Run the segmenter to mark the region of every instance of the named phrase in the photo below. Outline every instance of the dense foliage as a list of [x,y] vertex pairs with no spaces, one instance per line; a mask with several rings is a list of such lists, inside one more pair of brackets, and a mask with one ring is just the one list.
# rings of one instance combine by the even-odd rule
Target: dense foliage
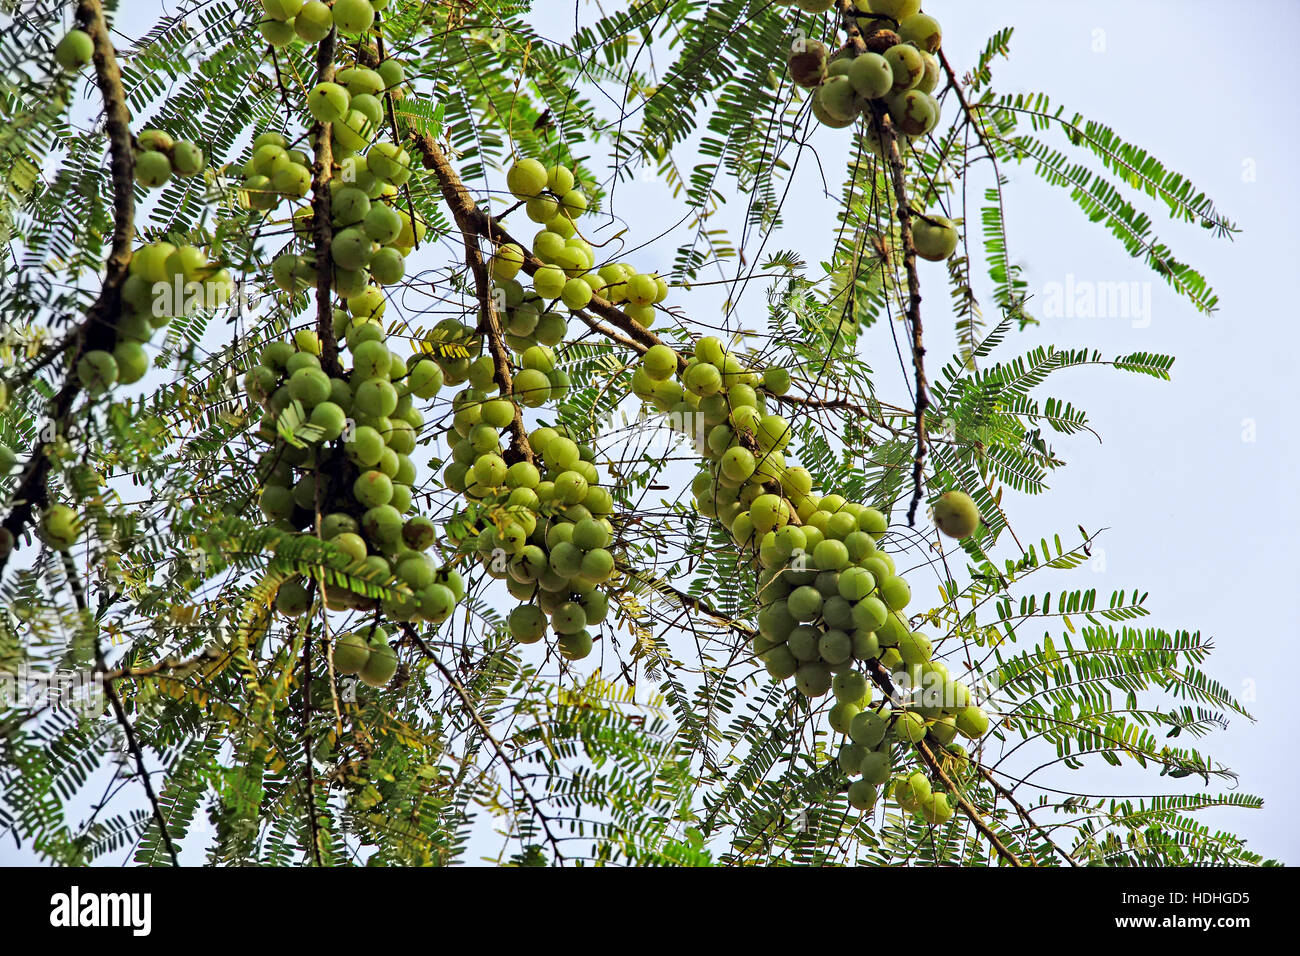
[[[1011,49],[1010,29],[991,37],[962,74],[953,65],[972,38],[951,37],[919,0],[655,0],[564,10],[512,0],[193,0],[141,33],[110,3],[23,3],[3,14],[1,398],[0,665],[11,693],[0,701],[0,832],[53,863],[447,864],[492,854],[499,863],[1165,865],[1263,862],[1236,837],[1196,822],[1198,809],[1259,806],[1196,741],[1244,709],[1203,669],[1209,638],[1146,624],[1145,593],[1053,588],[1045,579],[1086,562],[1096,539],[1064,515],[1061,535],[1022,544],[1009,517],[1016,494],[1043,494],[1061,461],[1051,440],[1092,431],[1085,411],[1044,391],[1057,371],[1082,366],[1167,379],[1171,356],[1043,347],[1017,354],[1015,334],[1037,319],[1008,245],[1003,196],[1013,164],[1053,184],[1201,312],[1217,306],[1206,280],[1159,239],[1143,202],[1226,237],[1235,229],[1192,184],[1108,128],[1032,95],[998,95],[992,69]],[[768,246],[810,193],[842,175],[834,243],[823,263]],[[621,183],[661,180],[681,222],[670,249],[616,201]],[[1092,795],[1104,764],[1140,767],[1183,784],[1124,799]],[[940,363],[925,344],[946,283],[959,351]],[[882,368],[895,361],[907,394],[878,395]],[[895,351],[868,356],[870,334],[891,331]]]

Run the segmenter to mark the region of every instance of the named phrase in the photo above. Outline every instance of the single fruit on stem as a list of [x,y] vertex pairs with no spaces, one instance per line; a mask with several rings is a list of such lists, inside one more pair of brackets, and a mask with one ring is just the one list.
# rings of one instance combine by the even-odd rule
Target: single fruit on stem
[[66,70],[76,70],[90,62],[93,56],[93,42],[91,37],[83,31],[78,29],[72,29],[60,40],[55,49],[55,57],[58,64]]
[[333,15],[329,7],[320,0],[308,0],[294,17],[293,28],[297,35],[308,43],[318,43],[326,37],[334,25]]
[[916,89],[931,95],[937,87],[942,76],[942,68],[937,57],[927,52],[923,52],[922,56],[925,64],[925,74]]
[[164,184],[171,178],[172,168],[170,161],[164,153],[153,150],[147,150],[136,156],[135,175],[136,182],[147,188],[156,188]]
[[387,642],[385,633],[377,627],[369,642],[369,655],[359,675],[362,682],[373,687],[378,687],[388,683],[397,670],[397,657]]
[[65,551],[71,548],[80,536],[82,528],[81,520],[73,509],[64,505],[53,505],[42,513],[38,534],[45,543],[56,550]]
[[889,62],[884,56],[869,52],[858,56],[851,62],[847,75],[850,82],[859,95],[868,99],[879,99],[891,91],[894,86],[893,70]]
[[989,730],[989,720],[987,715],[980,707],[974,706],[959,708],[955,716],[957,731],[969,739],[975,740],[983,736]]
[[899,21],[920,11],[922,4],[922,0],[854,0],[854,6],[861,12],[890,18]]
[[536,159],[524,158],[515,162],[507,172],[507,187],[517,199],[530,199],[538,196],[547,188],[548,176],[546,168]]
[[185,177],[197,175],[202,169],[204,162],[204,153],[198,146],[187,141],[177,141],[173,148],[171,162],[173,170],[176,174]]
[[350,36],[359,36],[369,30],[374,23],[375,11],[368,0],[335,0],[333,8],[333,17],[335,25],[340,33]]
[[894,81],[893,92],[900,93],[915,88],[925,76],[925,63],[919,50],[909,45],[900,44],[889,49],[883,54],[892,69]]
[[307,94],[307,109],[317,121],[324,123],[332,123],[341,120],[347,113],[350,102],[350,95],[344,87],[332,82],[323,82],[318,84]]
[[923,13],[918,13],[904,18],[900,23],[899,34],[903,41],[913,44],[922,51],[933,54],[940,49],[942,42],[942,28],[936,19]]
[[900,131],[908,136],[925,136],[937,126],[940,114],[937,99],[915,88],[887,98],[891,118]]
[[77,364],[77,375],[83,387],[91,394],[101,394],[109,389],[118,381],[119,373],[116,361],[111,353],[103,350],[92,350],[84,355]]
[[858,112],[854,88],[847,75],[829,76],[819,88],[815,96],[823,111],[833,120],[846,125],[854,119]]
[[341,674],[357,674],[364,668],[370,656],[370,650],[365,640],[361,635],[354,633],[348,633],[341,636],[335,641],[333,649],[333,660],[335,671]]
[[981,516],[975,503],[965,492],[953,491],[944,494],[934,505],[934,520],[940,531],[950,537],[958,539],[970,536],[977,530]]
[[804,88],[813,88],[819,85],[826,76],[828,52],[823,44],[816,40],[806,39],[791,49],[788,59],[788,68],[792,81],[797,85]]

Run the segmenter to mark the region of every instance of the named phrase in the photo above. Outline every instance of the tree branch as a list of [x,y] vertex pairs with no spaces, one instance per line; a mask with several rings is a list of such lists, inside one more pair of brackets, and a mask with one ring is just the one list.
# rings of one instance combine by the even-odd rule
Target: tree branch
[[[338,347],[333,328],[332,276],[333,268],[331,246],[333,236],[329,182],[333,174],[331,123],[316,122],[312,130],[315,152],[312,174],[312,212],[316,275],[317,335],[321,345],[321,363],[324,370],[333,377],[342,377],[342,370],[338,357]],[[316,83],[333,82],[335,70],[334,61],[336,31],[332,30],[318,46],[316,60]]]
[[912,225],[913,214],[908,202],[904,168],[896,132],[891,119],[883,110],[878,110],[877,118],[891,171],[903,248],[903,261],[908,283],[908,307],[907,316],[911,329],[915,387],[915,426],[916,446],[913,471],[913,493],[908,512],[908,527],[914,527],[916,514],[923,490],[923,471],[927,444],[925,418],[931,404],[925,369],[920,284]]
[[[110,169],[113,197],[113,236],[101,290],[76,332],[66,344],[72,354],[64,384],[52,402],[50,422],[63,422],[81,390],[74,368],[84,352],[101,348],[112,349],[116,339],[116,325],[121,313],[121,290],[126,279],[135,235],[133,182],[134,176],[133,138],[122,79],[100,0],[79,0],[76,11],[76,22],[91,37],[96,80],[104,104],[105,130],[109,141]],[[12,534],[16,546],[38,510],[49,504],[47,481],[52,464],[47,452],[53,441],[39,440],[11,497],[12,507],[2,526]],[[0,573],[6,567],[9,555],[0,555]]]
[[508,352],[505,345],[490,278],[478,244],[479,235],[488,235],[483,226],[491,223],[483,214],[445,155],[431,136],[412,134],[424,159],[425,166],[433,171],[462,236],[466,263],[474,278],[480,314],[479,331],[486,336],[494,365],[494,379],[503,397],[511,399],[515,414],[510,426],[512,437],[508,457],[512,461],[534,461],[534,455],[529,442],[519,403],[513,400],[513,383]]

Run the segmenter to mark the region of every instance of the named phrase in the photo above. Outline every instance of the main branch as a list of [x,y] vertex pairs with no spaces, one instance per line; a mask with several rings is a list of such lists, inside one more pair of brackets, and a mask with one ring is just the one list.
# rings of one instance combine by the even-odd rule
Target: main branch
[[[91,37],[96,81],[104,105],[105,131],[109,141],[110,169],[113,197],[113,235],[101,290],[74,335],[69,337],[65,354],[71,353],[63,386],[51,402],[50,421],[57,426],[65,420],[81,390],[75,370],[80,357],[88,351],[104,348],[111,350],[115,342],[116,326],[121,313],[121,291],[127,277],[135,234],[133,181],[134,177],[133,137],[122,79],[100,0],[80,0],[76,10],[77,25]],[[49,504],[47,483],[52,464],[48,452],[55,436],[42,434],[11,497],[12,507],[2,524],[17,544],[39,510]],[[7,564],[8,555],[0,555],[0,573]]]

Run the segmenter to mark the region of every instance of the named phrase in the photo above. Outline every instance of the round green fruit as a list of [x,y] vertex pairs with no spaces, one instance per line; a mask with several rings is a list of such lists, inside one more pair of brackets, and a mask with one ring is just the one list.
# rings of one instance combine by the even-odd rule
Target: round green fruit
[[531,604],[524,604],[514,609],[509,616],[508,625],[512,636],[522,643],[530,644],[535,643],[544,637],[547,629],[547,618],[539,606]]
[[529,199],[537,197],[547,188],[548,176],[546,168],[535,159],[525,158],[515,162],[507,172],[507,187],[517,199]]
[[833,691],[837,701],[856,704],[860,709],[870,702],[871,695],[869,686],[865,676],[857,671],[850,670],[835,676],[832,685]]
[[973,740],[978,739],[988,732],[989,726],[989,720],[987,714],[978,706],[969,706],[957,709],[955,717],[957,731],[967,738]]
[[335,0],[332,10],[334,23],[340,33],[355,37],[367,32],[374,23],[375,9],[368,0]]
[[882,17],[887,17],[897,22],[920,11],[922,4],[922,0],[854,0],[854,4],[859,12]]
[[898,714],[893,727],[894,735],[902,741],[913,744],[920,742],[925,737],[926,727],[924,720],[921,715],[913,711],[905,711]]
[[938,102],[934,97],[917,89],[912,89],[888,98],[888,104],[891,118],[898,129],[908,136],[916,137],[926,135],[937,126],[940,116]]
[[848,790],[847,798],[851,806],[860,811],[870,811],[874,806],[878,798],[878,790],[876,786],[865,780],[859,780],[851,784]]
[[860,712],[861,708],[855,703],[851,702],[838,701],[830,709],[828,713],[828,719],[831,727],[838,733],[847,734],[849,726],[853,718]]
[[76,369],[79,381],[90,394],[101,394],[116,384],[119,378],[119,371],[116,360],[110,352],[99,350],[93,350],[86,353],[79,361]]
[[855,90],[847,75],[830,76],[818,89],[816,97],[824,111],[832,118],[841,122],[851,122],[859,112]]
[[942,44],[942,28],[936,19],[923,13],[918,13],[901,19],[898,34],[904,42],[912,44],[922,51],[933,54],[939,50]]
[[864,780],[872,784],[881,785],[887,782],[892,772],[892,765],[888,751],[872,751],[865,753],[857,769],[862,775]]
[[304,613],[310,607],[310,596],[305,585],[300,578],[292,578],[281,583],[277,591],[275,606],[276,610],[287,616],[295,617]]
[[969,537],[977,530],[980,520],[980,513],[973,500],[963,492],[955,491],[943,494],[934,506],[934,520],[940,531],[950,537],[959,539]]
[[80,536],[82,528],[82,521],[73,509],[64,505],[53,505],[42,512],[39,528],[39,536],[50,547],[60,551],[67,551],[72,547]]
[[396,655],[385,639],[382,631],[376,630],[375,636],[369,641],[369,655],[359,673],[360,680],[369,686],[379,687],[388,683],[396,672],[398,663]]
[[335,671],[341,674],[357,674],[365,667],[370,655],[370,649],[365,640],[361,635],[354,633],[346,633],[335,641],[333,649],[333,661]]
[[799,692],[808,697],[813,698],[822,696],[829,692],[833,678],[829,668],[825,664],[817,662],[809,662],[801,665],[795,673],[796,687]]
[[893,78],[892,92],[899,93],[916,88],[925,76],[925,62],[918,48],[904,44],[889,48],[883,55],[891,69]]
[[93,53],[93,42],[88,33],[78,29],[72,29],[57,44],[55,50],[55,59],[60,66],[67,70],[76,70],[92,61]]
[[345,88],[334,82],[322,82],[313,87],[307,97],[307,106],[309,111],[316,120],[323,123],[334,123],[343,119],[347,114],[350,103],[350,95]]
[[894,86],[893,70],[888,60],[879,54],[868,52],[855,57],[850,64],[847,76],[855,91],[862,97],[869,99],[879,99],[891,91]]

